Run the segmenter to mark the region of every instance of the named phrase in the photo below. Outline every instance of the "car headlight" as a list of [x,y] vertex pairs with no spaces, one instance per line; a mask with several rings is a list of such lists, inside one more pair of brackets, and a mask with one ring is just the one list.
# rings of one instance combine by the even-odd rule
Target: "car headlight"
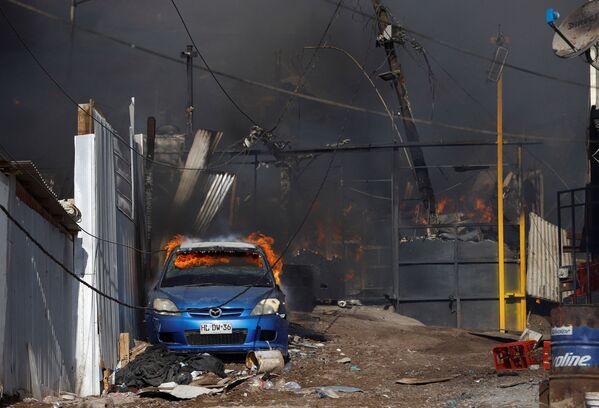
[[281,303],[278,299],[274,298],[266,298],[268,299],[263,299],[259,302],[256,305],[251,312],[251,315],[269,315],[277,313],[279,309]]
[[180,315],[179,310],[175,304],[171,300],[162,298],[156,298],[153,302],[153,309],[155,309],[156,313],[163,315]]

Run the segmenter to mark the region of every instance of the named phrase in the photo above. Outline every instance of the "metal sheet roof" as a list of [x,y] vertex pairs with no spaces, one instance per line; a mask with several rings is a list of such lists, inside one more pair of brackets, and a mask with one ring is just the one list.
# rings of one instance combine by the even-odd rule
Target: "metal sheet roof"
[[80,230],[79,226],[65,210],[59,202],[57,197],[47,184],[34,164],[30,161],[5,161],[0,163],[0,171],[14,175],[18,181],[23,187],[57,223],[64,227],[68,231],[72,233]]

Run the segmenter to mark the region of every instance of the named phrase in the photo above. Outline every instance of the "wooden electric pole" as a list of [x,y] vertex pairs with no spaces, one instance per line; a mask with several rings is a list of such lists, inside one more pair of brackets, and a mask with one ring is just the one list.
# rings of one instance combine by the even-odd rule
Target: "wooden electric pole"
[[[393,26],[389,13],[379,0],[372,0],[375,13],[377,17],[379,31],[379,35],[377,39],[379,45],[383,47],[386,53],[390,72],[383,76],[383,79],[390,80],[396,92],[399,101],[401,118],[404,126],[406,138],[410,142],[419,142],[419,134],[414,122],[410,103],[408,97],[405,78],[395,50],[395,40],[393,35],[397,28]],[[410,166],[414,168],[416,182],[424,204],[429,216],[436,212],[436,203],[428,171],[422,150],[418,147],[410,147],[409,150],[412,162]]]

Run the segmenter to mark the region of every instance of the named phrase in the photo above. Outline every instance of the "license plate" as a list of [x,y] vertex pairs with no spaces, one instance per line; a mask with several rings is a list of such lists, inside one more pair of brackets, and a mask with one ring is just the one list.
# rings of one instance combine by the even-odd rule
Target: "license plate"
[[232,324],[229,322],[213,322],[209,323],[205,323],[201,324],[200,329],[200,334],[232,334]]

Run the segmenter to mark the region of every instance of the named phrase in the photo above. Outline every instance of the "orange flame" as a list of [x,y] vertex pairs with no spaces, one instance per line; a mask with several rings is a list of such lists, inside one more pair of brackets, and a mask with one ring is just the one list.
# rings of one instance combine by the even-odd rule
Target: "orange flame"
[[173,250],[183,242],[183,236],[178,234],[177,233],[168,243],[165,248],[166,252],[166,256],[165,257],[164,262],[165,264]]
[[443,214],[445,211],[448,205],[452,201],[447,197],[443,197],[437,202],[436,209],[436,213],[439,214]]
[[[174,263],[177,268],[182,269],[200,266],[211,266],[219,264],[223,265],[230,264],[233,258],[229,256],[218,256],[210,254],[205,254],[193,252],[178,255]],[[249,264],[255,265],[262,268],[262,262],[258,255],[251,255],[251,254],[243,257],[245,261]]]
[[192,252],[190,253],[178,254],[175,260],[174,264],[176,268],[182,269],[199,266],[212,266],[218,264],[229,264],[231,260],[227,257],[210,255],[211,254],[201,254]]
[[356,274],[356,273],[355,269],[351,268],[348,273],[344,276],[345,281],[351,281],[355,278]]
[[474,207],[476,210],[476,216],[480,222],[491,222],[493,219],[493,209],[485,203],[483,199],[479,198],[475,199]]
[[257,232],[252,232],[244,239],[248,242],[258,245],[263,250],[266,255],[267,259],[273,270],[274,277],[277,284],[280,284],[280,276],[283,272],[282,261],[277,262],[279,258],[278,254],[274,251],[273,246],[275,242],[274,238]]

